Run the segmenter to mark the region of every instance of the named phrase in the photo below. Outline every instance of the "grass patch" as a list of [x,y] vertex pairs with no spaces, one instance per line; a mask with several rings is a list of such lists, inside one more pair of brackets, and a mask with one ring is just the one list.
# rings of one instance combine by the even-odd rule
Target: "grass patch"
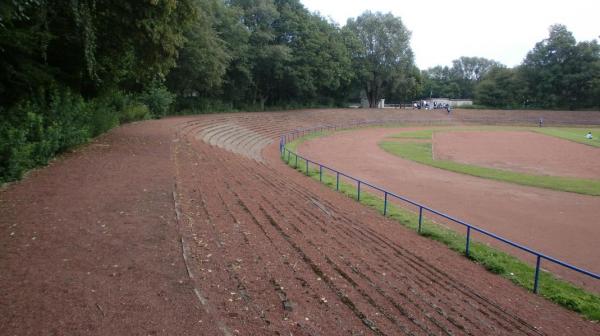
[[[540,295],[570,310],[580,313],[588,319],[594,321],[600,321],[600,297],[557,278],[543,269],[540,273],[539,291]],[[502,276],[510,280],[514,283],[529,290],[533,288],[535,268],[506,253],[495,249],[485,244],[471,240],[469,258],[491,272]],[[457,253],[464,254],[466,241],[465,236],[425,218],[422,223],[421,235],[440,242],[444,244]],[[300,158],[296,158],[294,154],[286,155],[281,156],[288,165],[333,189],[338,187],[336,177],[325,172],[321,175],[318,168],[311,164],[306,171],[306,161]],[[388,217],[407,227],[416,231],[418,227],[418,215],[401,207],[388,203],[387,212]],[[384,202],[382,198],[363,190],[360,196],[360,203],[370,207],[383,214]],[[305,136],[286,144],[286,148],[296,153],[298,145],[305,141],[333,133],[331,132],[323,132]],[[357,192],[356,185],[340,181],[339,186],[339,191],[350,198],[357,199]]]
[[[539,133],[560,138],[596,147],[600,147],[600,128],[561,128],[548,128],[543,127],[539,128],[533,128],[532,130]],[[594,139],[586,139],[585,136],[588,132],[592,132]]]
[[[431,143],[400,142],[384,141],[378,144],[383,150],[394,155],[423,164],[450,171],[474,176],[523,185],[595,196],[600,196],[600,180],[586,179],[567,177],[540,175],[536,175],[478,166],[459,163],[453,161],[433,159]],[[414,132],[405,132],[395,135],[390,138],[419,139],[431,139],[434,130],[422,130]]]

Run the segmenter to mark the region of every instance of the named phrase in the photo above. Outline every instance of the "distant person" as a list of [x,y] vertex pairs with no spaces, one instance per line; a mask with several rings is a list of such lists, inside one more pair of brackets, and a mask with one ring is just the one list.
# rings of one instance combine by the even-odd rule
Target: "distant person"
[[540,117],[539,122],[539,127],[542,127],[543,125],[543,117]]
[[591,131],[587,133],[586,138],[591,140],[592,138],[593,140],[593,137],[591,133]]
[[447,114],[450,115],[451,111],[451,109],[450,105],[447,105],[446,110],[447,110]]

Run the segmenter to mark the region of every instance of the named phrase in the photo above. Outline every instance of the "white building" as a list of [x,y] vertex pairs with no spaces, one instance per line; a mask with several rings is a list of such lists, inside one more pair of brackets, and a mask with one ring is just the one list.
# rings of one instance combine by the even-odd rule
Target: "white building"
[[427,104],[428,103],[430,108],[433,108],[434,104],[438,106],[446,106],[446,104],[454,108],[464,106],[468,106],[473,105],[473,101],[468,99],[459,99],[439,98],[431,98],[424,100]]

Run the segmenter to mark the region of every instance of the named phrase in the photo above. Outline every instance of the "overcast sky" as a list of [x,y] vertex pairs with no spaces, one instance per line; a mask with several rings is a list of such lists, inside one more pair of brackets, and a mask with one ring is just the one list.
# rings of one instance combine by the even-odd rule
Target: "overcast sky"
[[388,12],[400,17],[405,25],[412,33],[411,44],[415,57],[416,65],[423,70],[436,65],[451,65],[452,60],[465,56],[476,56],[496,60],[510,67],[520,64],[528,51],[532,49],[536,43],[548,37],[548,27],[556,23],[565,24],[578,41],[598,39],[600,32],[600,0],[505,0],[501,1],[471,0],[326,0],[300,0],[310,11],[317,12],[343,26],[349,18],[358,16],[366,10]]

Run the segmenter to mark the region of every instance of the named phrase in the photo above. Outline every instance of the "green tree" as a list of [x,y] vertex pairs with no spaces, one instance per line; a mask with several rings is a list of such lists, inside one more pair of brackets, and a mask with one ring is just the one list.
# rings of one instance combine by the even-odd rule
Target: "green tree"
[[408,71],[399,73],[392,77],[393,79],[390,85],[384,89],[384,94],[387,100],[393,102],[409,102],[418,97],[421,91],[422,91],[423,81],[420,70],[416,66],[412,66]]
[[421,96],[424,97],[445,97],[455,99],[471,99],[474,95],[474,88],[484,75],[493,69],[504,66],[498,62],[480,57],[463,57],[452,61],[452,67],[443,66],[445,67],[437,66],[429,69],[423,72],[424,80],[423,90]]
[[3,103],[12,104],[21,98],[28,97],[54,83],[65,86],[87,97],[94,97],[106,88],[119,87],[130,90],[141,91],[146,84],[157,78],[164,78],[174,65],[177,54],[184,41],[183,32],[194,15],[194,8],[189,0],[162,0],[137,2],[81,0],[75,1],[38,0],[3,2],[0,6],[2,17],[0,28],[0,65],[6,70],[0,77],[0,97]]
[[224,76],[231,60],[230,52],[227,47],[227,42],[222,39],[216,29],[217,21],[214,19],[218,12],[227,11],[221,1],[205,0],[194,0],[196,17],[184,34],[186,41],[179,54],[177,65],[168,75],[167,82],[170,89],[183,97],[195,97],[199,96],[206,97],[216,96],[223,85]]
[[357,73],[357,79],[366,94],[370,107],[375,107],[385,90],[390,87],[397,78],[409,73],[413,65],[413,53],[410,47],[410,33],[403,24],[400,18],[391,14],[373,13],[368,11],[355,19],[349,19],[345,28],[354,35],[355,41],[350,41],[352,46],[350,50],[354,68]]
[[279,13],[273,1],[271,0],[232,0],[230,3],[242,10],[241,20],[245,26],[249,33],[248,59],[246,63],[250,81],[247,84],[247,96],[253,104],[259,104],[262,110],[267,101],[272,98],[280,80],[285,73],[287,64],[290,58],[290,50],[285,46],[277,44],[275,40],[276,35],[274,24],[279,17]]
[[527,55],[523,63],[522,69],[530,94],[530,99],[536,106],[548,108],[570,108],[598,106],[598,95],[599,89],[598,85],[600,74],[599,62],[600,58],[600,49],[596,41],[577,43],[572,33],[563,25],[552,25],[550,29],[549,37],[537,43],[534,48]]
[[287,72],[278,85],[277,100],[282,101],[293,99],[303,103],[320,102],[328,103],[332,100],[341,99],[340,91],[347,87],[352,76],[351,63],[348,51],[343,42],[340,30],[329,23],[319,16],[309,13],[298,0],[276,0],[276,4],[280,15],[275,23],[276,43],[288,47],[291,53]]
[[6,108],[14,104],[21,98],[34,95],[40,86],[49,85],[53,79],[53,71],[47,65],[45,61],[46,55],[46,46],[49,42],[51,36],[42,23],[45,15],[42,4],[42,0],[26,0],[22,1],[0,1],[0,70],[0,106]]
[[480,57],[464,57],[464,56],[452,62],[452,67],[450,71],[450,79],[459,86],[460,89],[459,98],[473,98],[473,91],[476,84],[480,81],[482,77],[492,69],[504,66],[498,62]]
[[519,68],[512,69],[508,68],[496,67],[488,72],[475,87],[475,102],[478,104],[491,107],[508,108],[521,108],[526,106],[526,84],[523,80]]
[[423,83],[421,95],[422,98],[431,97],[442,97],[454,99],[455,98],[460,98],[460,86],[455,82],[450,68],[446,66],[436,66],[423,71],[422,70]]

